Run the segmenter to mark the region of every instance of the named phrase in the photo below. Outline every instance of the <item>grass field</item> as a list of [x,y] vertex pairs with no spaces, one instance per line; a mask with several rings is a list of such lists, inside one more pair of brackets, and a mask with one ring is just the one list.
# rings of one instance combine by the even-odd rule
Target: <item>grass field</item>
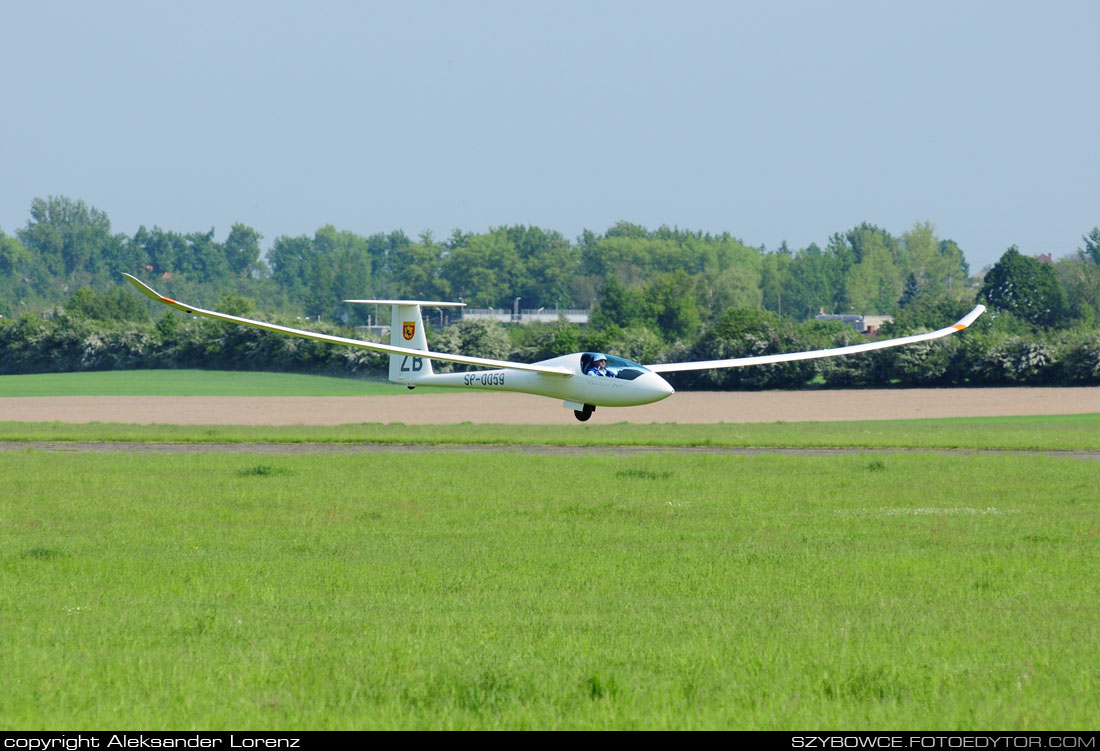
[[[240,371],[172,370],[136,370],[132,371],[107,371],[0,376],[0,397],[65,396],[353,396],[408,393],[407,389],[386,381],[298,374]],[[439,388],[421,387],[418,392],[441,392]]]
[[326,427],[294,426],[279,427],[136,425],[105,423],[80,424],[0,422],[0,441],[81,441],[242,443],[265,442],[296,443],[341,443],[607,446],[691,446],[772,447],[947,448],[1019,450],[1100,450],[1100,414],[1081,415],[797,423],[739,424],[642,424],[521,426],[476,424],[439,425],[353,424]]
[[[901,454],[825,457],[676,455],[574,456],[395,452],[354,456],[223,454],[162,455],[54,453],[31,450],[0,452],[0,667],[0,724],[5,728],[740,728],[1093,729],[1100,704],[1100,462],[1038,456]],[[1051,443],[1034,423],[1031,444]]]

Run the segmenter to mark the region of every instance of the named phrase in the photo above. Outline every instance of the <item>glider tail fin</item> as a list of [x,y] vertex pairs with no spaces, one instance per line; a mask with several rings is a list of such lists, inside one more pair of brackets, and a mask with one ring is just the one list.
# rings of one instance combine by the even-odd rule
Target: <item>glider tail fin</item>
[[[410,348],[427,352],[428,348],[421,309],[424,305],[438,307],[459,307],[464,303],[406,300],[347,300],[344,302],[357,303],[390,304],[391,308],[391,320],[390,342],[392,346]],[[406,355],[391,354],[389,360],[389,380],[398,383],[412,384],[426,376],[432,375],[433,371],[430,359]]]
[[[390,345],[408,347],[424,351],[428,350],[426,337],[420,305],[391,305],[391,322]],[[423,376],[433,374],[430,359],[413,357],[405,355],[390,355],[389,370],[389,380],[396,382],[413,382]]]

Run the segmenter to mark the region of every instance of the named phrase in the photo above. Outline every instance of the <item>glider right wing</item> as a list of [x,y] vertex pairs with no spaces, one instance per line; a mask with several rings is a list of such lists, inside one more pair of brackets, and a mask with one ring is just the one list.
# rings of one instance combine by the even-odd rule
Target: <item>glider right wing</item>
[[977,305],[974,309],[953,325],[931,332],[892,339],[834,348],[802,352],[737,358],[720,360],[657,364],[645,365],[648,370],[659,373],[739,367],[795,361],[845,355],[899,346],[912,343],[940,338],[960,331],[971,325],[986,309],[983,305]]

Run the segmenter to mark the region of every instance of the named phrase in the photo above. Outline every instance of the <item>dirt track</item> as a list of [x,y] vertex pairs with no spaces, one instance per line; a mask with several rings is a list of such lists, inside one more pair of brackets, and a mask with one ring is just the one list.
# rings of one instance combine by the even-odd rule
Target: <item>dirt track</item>
[[[518,424],[573,424],[573,414],[551,399],[513,394],[460,393],[355,397],[40,397],[0,398],[0,421],[81,423],[112,422],[146,424],[323,425],[402,422],[406,424],[477,423]],[[1100,413],[1100,387],[1072,388],[940,389],[774,392],[681,392],[657,404],[628,408],[599,408],[589,423],[686,423],[810,421]]]

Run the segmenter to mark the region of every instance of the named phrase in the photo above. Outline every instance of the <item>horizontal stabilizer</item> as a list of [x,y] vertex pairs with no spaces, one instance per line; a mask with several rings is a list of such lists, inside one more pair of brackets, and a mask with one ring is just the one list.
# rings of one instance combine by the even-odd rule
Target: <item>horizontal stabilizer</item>
[[357,304],[384,304],[402,306],[412,306],[416,305],[420,306],[437,307],[463,307],[467,304],[460,302],[427,301],[409,300],[356,299],[355,299],[347,299],[342,302]]

